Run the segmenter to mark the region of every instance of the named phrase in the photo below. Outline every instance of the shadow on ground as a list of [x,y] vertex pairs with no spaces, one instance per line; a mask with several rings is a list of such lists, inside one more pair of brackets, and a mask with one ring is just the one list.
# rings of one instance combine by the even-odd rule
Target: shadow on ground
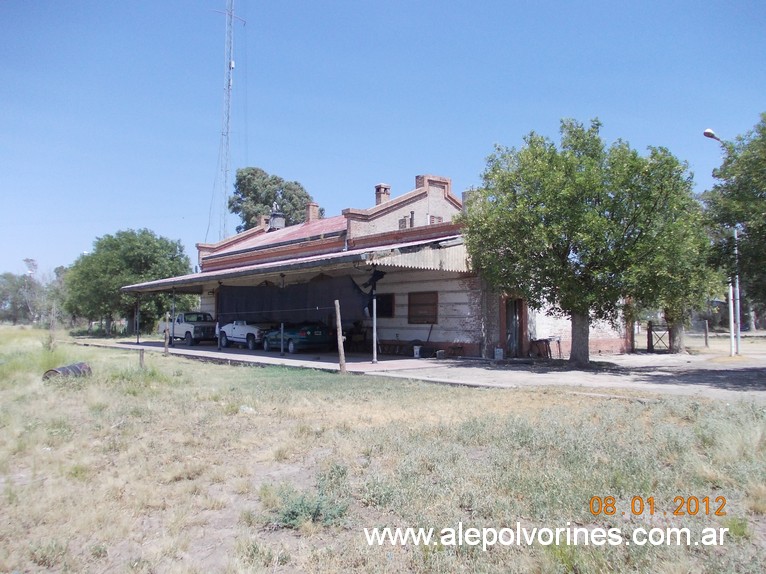
[[532,375],[537,374],[567,374],[598,375],[603,374],[618,379],[622,377],[629,378],[634,382],[662,385],[698,385],[733,391],[755,391],[766,392],[766,367],[752,366],[733,367],[717,364],[706,364],[703,368],[696,364],[665,366],[667,365],[628,366],[606,361],[592,361],[588,368],[574,367],[566,360],[521,360],[500,363],[473,361],[453,361],[446,365],[449,368],[474,368],[479,371],[528,373]]

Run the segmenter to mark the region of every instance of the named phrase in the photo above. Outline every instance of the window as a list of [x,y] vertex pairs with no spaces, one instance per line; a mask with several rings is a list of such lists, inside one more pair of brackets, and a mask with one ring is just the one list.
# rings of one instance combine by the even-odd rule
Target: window
[[411,292],[408,298],[408,323],[413,324],[434,324],[438,323],[438,292]]
[[431,215],[430,218],[430,225],[443,223],[443,218],[444,217]]
[[406,217],[404,217],[399,220],[399,228],[400,230],[405,229],[408,227],[408,218]]
[[[378,293],[376,296],[376,310],[377,318],[394,318],[394,309],[395,303],[394,294],[382,294]],[[369,316],[372,317],[372,302],[371,299],[368,306]]]

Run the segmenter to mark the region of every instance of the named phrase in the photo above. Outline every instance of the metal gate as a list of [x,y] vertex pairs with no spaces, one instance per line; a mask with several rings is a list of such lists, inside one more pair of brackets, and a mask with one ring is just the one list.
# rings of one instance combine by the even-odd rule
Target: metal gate
[[647,352],[654,352],[660,350],[670,350],[671,346],[671,333],[667,324],[656,324],[651,321],[649,321],[647,325]]

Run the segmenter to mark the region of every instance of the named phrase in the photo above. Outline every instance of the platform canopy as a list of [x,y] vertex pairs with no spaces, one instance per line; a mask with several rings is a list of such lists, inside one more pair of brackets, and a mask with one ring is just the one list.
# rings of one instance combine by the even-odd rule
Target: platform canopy
[[461,235],[370,247],[255,264],[227,269],[196,273],[124,286],[121,291],[132,293],[147,293],[170,292],[202,295],[211,285],[220,284],[256,285],[264,281],[276,281],[288,275],[310,272],[324,273],[363,266],[420,270],[445,271],[465,273],[470,271],[467,252]]

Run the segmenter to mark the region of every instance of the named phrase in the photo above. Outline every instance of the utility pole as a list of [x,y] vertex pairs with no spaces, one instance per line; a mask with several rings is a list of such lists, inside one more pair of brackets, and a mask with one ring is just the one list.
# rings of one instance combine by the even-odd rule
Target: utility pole
[[[733,227],[733,240],[735,264],[734,275],[729,281],[729,304],[730,326],[730,356],[740,355],[741,331],[740,287],[739,282],[739,269],[738,240],[737,223]],[[704,130],[703,135],[718,142],[723,149],[725,155],[728,153],[731,145],[721,140],[713,130],[708,128]]]

